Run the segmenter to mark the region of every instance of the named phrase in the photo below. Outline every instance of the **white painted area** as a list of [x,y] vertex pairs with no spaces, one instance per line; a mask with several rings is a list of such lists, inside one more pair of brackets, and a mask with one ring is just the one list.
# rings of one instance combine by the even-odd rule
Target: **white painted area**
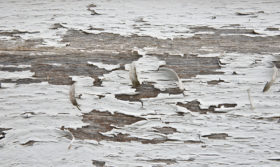
[[[278,78],[267,93],[262,92],[265,83],[270,80],[273,72],[271,62],[278,58],[279,54],[272,55],[267,54],[215,53],[211,55],[197,55],[205,57],[217,56],[221,57],[221,63],[225,63],[220,70],[224,75],[199,75],[191,79],[183,80],[186,96],[180,95],[159,94],[157,98],[143,99],[144,105],[143,109],[140,102],[132,102],[117,100],[114,95],[119,93],[134,94],[136,89],[132,89],[127,70],[115,70],[102,77],[102,87],[93,87],[93,79],[87,76],[72,76],[76,82],[76,93],[83,95],[78,101],[81,106],[82,112],[78,111],[70,102],[68,95],[70,86],[57,86],[46,83],[26,84],[11,84],[3,83],[0,92],[0,128],[13,128],[7,132],[6,137],[0,140],[0,166],[6,167],[13,166],[66,166],[92,166],[92,160],[106,161],[106,166],[198,166],[279,166],[279,162],[270,160],[279,157],[280,124],[275,120],[271,121],[256,119],[262,117],[267,118],[275,116],[279,117],[280,79]],[[160,38],[194,35],[189,28],[195,25],[205,25],[215,27],[227,26],[231,24],[240,24],[240,27],[252,28],[258,31],[262,31],[267,27],[274,27],[279,28],[279,2],[262,0],[252,1],[193,1],[172,1],[163,0],[160,4],[157,0],[147,1],[125,0],[115,1],[58,1],[0,1],[0,30],[10,30],[14,29],[40,32],[41,33],[20,35],[25,38],[43,37],[49,44],[56,45],[65,29],[52,30],[48,28],[55,23],[64,23],[65,27],[85,30],[91,25],[97,28],[104,28],[106,32],[120,33],[126,35],[133,34],[150,35]],[[147,139],[167,137],[181,141],[156,144],[143,144],[139,142],[124,143],[101,141],[101,146],[92,141],[75,141],[71,150],[66,149],[71,141],[65,137],[66,133],[58,129],[62,126],[76,128],[84,125],[81,115],[94,109],[102,111],[116,112],[143,117],[147,119],[103,134],[110,135],[122,133]],[[173,82],[160,80],[166,75],[157,72],[158,67],[166,63],[144,53],[153,51],[153,48],[146,48],[139,53],[145,55],[135,62],[140,82],[155,82],[155,87],[162,89],[177,86]],[[226,113],[216,113],[200,114],[175,105],[178,101],[185,103],[196,99],[201,102],[201,108],[207,108],[211,105],[217,105],[223,103],[236,103],[238,107],[216,109]],[[33,73],[29,71],[17,72],[8,72],[0,71],[0,79],[13,79],[32,78]],[[165,136],[154,131],[154,127],[166,127],[176,128],[177,132]],[[226,140],[217,140],[200,137],[212,133],[226,133],[230,135]],[[92,17],[85,7],[92,2],[97,4],[96,11],[102,15]],[[148,161],[154,159],[175,159],[178,163],[167,165],[163,163],[152,163]],[[251,111],[247,91],[249,87],[255,109]],[[237,16],[235,12],[253,12],[256,17],[249,16]],[[208,85],[207,81],[221,79],[225,81],[216,85]],[[201,140],[204,144],[192,144],[184,143],[185,140]],[[31,140],[39,141],[32,146],[21,145]],[[114,65],[98,63],[98,66],[113,69]],[[176,112],[184,112],[185,116],[178,116]],[[142,29],[133,29],[134,23]],[[265,35],[272,35],[272,32],[264,31]],[[144,23],[136,22],[143,17]],[[100,100],[98,95],[105,95]],[[212,48],[203,47],[206,51]],[[239,75],[231,75],[234,71]],[[190,157],[194,161],[187,161]],[[30,66],[19,66],[23,68]],[[274,35],[280,32],[273,32]]]
[[0,79],[11,79],[13,80],[25,78],[31,78],[34,73],[29,71],[21,71],[17,72],[19,71],[14,72],[2,71],[0,71]]
[[[55,46],[64,46],[64,44],[60,44],[61,36],[69,29],[81,29],[85,31],[93,33],[108,32],[126,35],[136,34],[141,35],[147,35],[159,38],[189,37],[193,35],[193,31],[189,28],[196,26],[208,26],[218,28],[231,28],[238,24],[237,28],[248,28],[253,29],[263,35],[279,35],[280,31],[266,31],[266,28],[280,28],[279,21],[280,15],[279,11],[280,1],[274,1],[261,0],[251,1],[241,1],[237,0],[229,1],[214,0],[210,1],[206,0],[199,0],[201,1],[191,0],[186,1],[176,0],[171,2],[167,0],[144,0],[140,1],[136,0],[125,0],[111,1],[97,0],[93,1],[89,0],[80,1],[72,0],[65,2],[64,0],[48,1],[23,1],[25,2],[10,0],[0,2],[1,19],[0,20],[0,30],[5,30],[10,31],[15,29],[17,30],[34,32],[39,31],[39,33],[28,34],[18,34],[25,39],[36,38],[40,37],[44,39],[44,45]],[[91,12],[87,10],[87,5],[94,3],[97,7],[91,9],[102,15],[91,15]],[[67,28],[49,29],[56,23],[60,23]],[[91,27],[104,29],[104,31],[92,30],[87,30]],[[235,13],[248,13],[249,15],[240,16]],[[200,34],[209,32],[197,32]]]
[[46,63],[46,64],[54,66],[58,66],[58,67],[63,65],[59,63]]
[[14,68],[28,68],[32,66],[30,65],[0,65],[0,67],[4,67],[5,69],[5,67]]
[[[162,94],[155,98],[143,99],[144,107],[142,108],[140,102],[132,102],[117,100],[113,95],[121,93],[134,94],[135,90],[131,86],[128,76],[128,71],[117,70],[103,76],[103,87],[96,87],[92,86],[93,79],[89,77],[77,76],[71,76],[76,82],[76,93],[83,95],[78,101],[81,106],[82,112],[78,111],[70,102],[68,96],[69,86],[56,86],[45,83],[12,86],[0,90],[0,110],[6,112],[0,112],[0,127],[6,128],[13,127],[7,133],[6,138],[0,140],[0,148],[1,166],[39,166],[48,166],[49,162],[56,166],[69,166],[73,165],[89,166],[92,160],[105,161],[107,165],[118,166],[148,166],[152,163],[144,160],[159,159],[176,159],[176,166],[184,166],[189,157],[195,159],[186,163],[193,166],[202,166],[208,164],[219,166],[226,164],[237,165],[245,164],[252,165],[277,166],[277,161],[268,160],[278,156],[279,141],[278,143],[280,125],[275,121],[258,120],[259,117],[267,118],[279,115],[279,84],[279,77],[267,93],[263,93],[262,89],[266,81],[270,79],[273,72],[270,62],[274,60],[274,56],[266,55],[244,55],[237,53],[225,53],[220,60],[226,64],[219,70],[226,73],[222,75],[199,75],[184,83],[187,96]],[[67,133],[58,129],[62,126],[75,128],[85,125],[81,120],[81,114],[89,112],[94,109],[102,111],[118,112],[130,115],[141,116],[148,120],[143,121],[104,133],[104,135],[111,135],[119,133],[129,134],[131,136],[148,139],[169,137],[180,141],[157,144],[142,144],[138,142],[120,143],[101,141],[101,145],[97,145],[96,142],[75,140],[71,150],[67,149],[71,141],[64,137]],[[150,56],[144,56],[136,62],[142,82],[154,80],[156,86],[169,87],[157,79],[164,74],[157,73],[155,64],[161,64],[157,58]],[[188,102],[197,99],[201,102],[201,108],[207,108],[211,105],[217,105],[223,103],[237,103],[237,108],[222,108],[215,110],[226,112],[219,114],[202,114],[191,112],[184,108],[176,106],[176,102]],[[217,140],[198,137],[212,133],[226,133],[230,135],[226,140]],[[164,135],[155,131],[155,127],[171,127],[177,130],[175,134]],[[247,91],[250,87],[255,109],[251,111]],[[208,85],[207,81],[219,78],[226,81],[217,85]],[[192,144],[182,143],[187,140],[202,140],[204,144]],[[32,146],[25,146],[21,145],[31,140],[39,141]],[[184,112],[186,116],[178,116],[175,112]],[[100,100],[97,95],[106,95]],[[239,75],[231,75],[234,70]],[[19,72],[12,75],[22,76]],[[243,151],[237,154],[238,149]],[[31,114],[27,112],[32,112],[36,115]],[[259,60],[256,64],[254,60]]]
[[111,71],[115,69],[120,68],[120,65],[119,64],[117,65],[104,64],[100,62],[93,62],[90,61],[86,62],[90,65],[93,65],[98,67],[99,68],[103,68],[108,71]]

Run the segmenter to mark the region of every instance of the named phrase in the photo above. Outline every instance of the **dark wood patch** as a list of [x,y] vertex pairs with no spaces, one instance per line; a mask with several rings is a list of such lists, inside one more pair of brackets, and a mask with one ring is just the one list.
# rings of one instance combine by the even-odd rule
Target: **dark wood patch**
[[222,108],[220,107],[229,108],[233,108],[237,106],[237,104],[232,104],[228,103],[218,104],[218,106],[214,105],[209,106],[208,109],[201,109],[200,106],[200,102],[196,100],[192,100],[194,101],[187,102],[186,104],[179,102],[176,104],[179,106],[184,107],[193,112],[198,112],[202,114],[206,114],[208,112],[221,113],[216,111],[215,112],[215,108]]
[[92,160],[92,164],[96,167],[104,167],[106,162],[104,161]]
[[23,84],[38,83],[42,82],[42,81],[38,79],[27,78],[23,78],[21,79],[15,79],[17,80],[8,79],[0,80],[1,83],[10,83]]
[[95,110],[94,110],[89,113],[83,115],[83,117],[82,121],[90,125],[87,125],[76,129],[68,128],[75,137],[77,139],[89,139],[99,141],[97,142],[104,140],[118,142],[127,142],[136,141],[140,142],[144,144],[154,144],[163,143],[169,141],[176,141],[178,140],[170,139],[164,136],[161,138],[150,139],[146,139],[135,137],[131,137],[130,135],[126,134],[119,133],[112,136],[106,136],[100,133],[110,131],[114,128],[120,128],[126,125],[129,125],[142,120],[146,120],[144,118],[118,113],[111,114],[110,112],[102,112]]
[[170,127],[155,127],[152,129],[155,129],[155,132],[161,133],[167,135],[172,134],[177,132],[177,129]]
[[89,125],[76,129],[70,129],[70,130],[77,139],[93,139],[98,141],[106,139],[108,139],[109,138],[105,136],[100,133],[101,132],[106,132],[111,130],[116,127],[122,127],[126,125],[129,125],[142,120],[146,120],[144,118],[118,113],[111,114],[110,112],[102,112],[95,110],[94,110],[89,113],[84,114],[83,117],[82,121],[89,124]]
[[22,34],[28,34],[41,33],[38,31],[31,32],[27,31],[24,31],[16,30],[17,29],[10,31],[1,31],[0,29],[0,35],[11,36]]
[[35,143],[39,141],[30,140],[28,141],[25,143],[24,143],[20,145],[27,146],[33,146],[34,144]]
[[0,140],[4,138],[5,138],[6,133],[3,131],[7,131],[13,128],[0,128]]
[[144,98],[148,98],[157,97],[160,92],[160,90],[155,88],[154,87],[153,85],[149,84],[142,84],[136,88],[136,90],[137,94],[132,95],[124,94],[116,94],[115,97],[120,100],[129,101],[140,101],[140,99]]
[[[21,79],[17,81],[7,80],[2,80],[2,82],[17,83],[19,84],[24,83],[36,83],[46,81],[51,84],[58,85],[68,85],[72,84],[72,80],[70,76],[89,76],[95,78],[99,78],[97,77],[110,72],[102,68],[98,68],[97,66],[89,66],[86,61],[98,62],[102,62],[106,64],[126,64],[136,60],[142,56],[132,51],[122,52],[117,54],[103,53],[86,53],[80,52],[74,53],[65,51],[65,54],[58,53],[50,54],[42,52],[35,52],[40,55],[30,54],[29,50],[27,52],[23,52],[14,54],[10,53],[0,53],[0,64],[5,65],[31,65],[31,67],[27,68],[18,69],[12,68],[1,67],[0,70],[7,71],[22,71],[29,70],[35,73],[33,76],[33,79]],[[51,65],[54,63],[61,64],[59,65]],[[97,84],[101,85],[100,80]],[[123,70],[123,66],[119,68]]]
[[66,27],[59,23],[55,23],[49,28],[52,29],[57,29],[62,28],[66,28]]
[[219,61],[220,60],[216,57],[199,57],[196,55],[191,55],[193,54],[188,55],[184,55],[184,57],[183,57],[179,55],[170,55],[166,53],[167,54],[150,54],[151,56],[155,56],[162,60],[164,60],[166,63],[165,67],[172,69],[177,73],[180,78],[189,78],[193,77],[197,75],[220,74],[222,74],[222,72],[217,72],[216,70],[220,68]]
[[226,133],[212,133],[208,135],[204,135],[201,137],[206,137],[210,139],[226,139],[227,137],[231,137]]
[[166,163],[164,164],[169,165],[177,163],[178,162],[174,159],[159,159],[161,158],[157,159],[147,160],[148,162],[157,163]]
[[19,71],[27,71],[31,69],[30,67],[23,68],[13,67],[0,67],[0,71],[16,72]]
[[200,140],[187,140],[185,141],[184,142],[184,143],[191,144],[199,144],[204,143]]
[[271,158],[267,160],[275,161],[279,161],[280,163],[280,158]]
[[218,80],[212,80],[207,82],[207,84],[212,85],[216,85],[222,82],[226,82],[225,81],[220,79]]

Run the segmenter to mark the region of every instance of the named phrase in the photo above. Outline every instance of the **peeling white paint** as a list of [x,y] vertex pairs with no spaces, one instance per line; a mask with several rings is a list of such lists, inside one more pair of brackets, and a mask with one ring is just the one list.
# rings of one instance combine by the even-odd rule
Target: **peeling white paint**
[[93,65],[99,67],[97,68],[102,68],[108,71],[110,71],[114,70],[121,67],[120,66],[119,64],[117,65],[104,64],[100,62],[93,62],[89,61],[87,62],[89,65]]
[[[279,149],[280,125],[276,120],[269,121],[256,118],[279,117],[280,99],[279,87],[280,83],[279,77],[269,91],[265,94],[261,91],[266,82],[271,79],[273,71],[271,62],[279,58],[279,54],[252,54],[230,53],[215,53],[208,55],[197,55],[203,57],[219,56],[224,64],[218,71],[225,73],[220,75],[198,75],[190,79],[183,79],[187,96],[179,95],[159,94],[156,98],[143,99],[144,106],[139,102],[122,101],[115,98],[116,93],[136,94],[135,90],[131,86],[127,70],[116,70],[102,76],[102,87],[94,87],[92,83],[95,80],[87,76],[72,76],[73,80],[77,81],[76,94],[82,94],[82,98],[77,100],[81,106],[82,112],[78,111],[70,102],[68,96],[69,86],[59,86],[51,85],[45,82],[33,84],[13,84],[3,83],[0,92],[0,128],[13,128],[7,132],[6,137],[0,140],[0,166],[92,166],[92,160],[106,161],[106,166],[150,166],[154,165],[171,166],[279,166],[279,162],[268,159],[279,159]],[[54,23],[66,22],[66,27],[85,30],[90,25],[100,28],[104,28],[106,32],[112,32],[126,35],[130,34],[151,35],[159,38],[176,37],[175,32],[189,31],[189,25],[203,25],[215,27],[220,27],[231,24],[240,24],[241,27],[252,28],[266,35],[275,35],[280,32],[261,32],[268,26],[279,28],[279,2],[268,2],[263,0],[242,2],[238,1],[223,2],[219,1],[207,2],[181,1],[171,2],[145,1],[98,1],[93,2],[97,4],[96,11],[103,15],[97,16],[91,16],[85,7],[93,1],[74,2],[54,1],[56,2],[14,1],[6,1],[0,5],[1,14],[0,25],[1,30],[8,30],[15,29],[33,31],[40,30],[39,34],[20,35],[24,38],[43,37],[50,45],[56,45],[65,30],[50,30],[49,27]],[[87,140],[83,141],[76,140],[73,144],[72,149],[68,151],[70,140],[64,137],[66,133],[60,130],[61,126],[76,128],[87,125],[82,120],[82,114],[92,111],[93,109],[144,117],[148,119],[103,134],[110,135],[121,133],[136,137],[147,139],[169,137],[180,141],[155,144],[143,144],[139,142],[124,143],[103,141],[99,145],[94,141]],[[165,76],[157,71],[159,66],[165,63],[152,56],[146,56],[145,52],[152,52],[154,48],[144,48],[140,54],[144,55],[136,63],[139,79],[142,83],[146,81],[155,83],[155,88],[164,89],[177,86],[174,82],[161,80]],[[234,108],[226,108],[214,109],[226,113],[216,113],[200,114],[176,105],[177,101],[186,103],[196,99],[201,103],[200,107],[205,108],[223,103],[234,103],[238,105]],[[33,73],[29,71],[15,72],[0,71],[0,79],[15,79],[32,78]],[[169,127],[176,128],[177,132],[165,136],[154,131],[154,127]],[[226,133],[230,136],[225,140],[208,139],[200,136],[212,133]],[[133,29],[134,20],[140,16],[151,25],[139,24],[143,31]],[[154,163],[147,161],[154,159],[174,159],[178,163],[167,165],[163,163]],[[256,19],[249,16],[236,16],[236,12],[249,12],[265,11],[258,13]],[[116,65],[97,63],[98,68],[116,69]],[[255,109],[251,111],[247,91],[249,87]],[[225,81],[215,85],[208,85],[207,81],[221,79]],[[204,143],[195,144],[183,143],[188,140],[200,141]],[[31,140],[37,141],[31,146],[22,145]],[[189,32],[176,34],[185,36],[194,34]],[[179,116],[176,112],[183,112],[184,116]],[[19,69],[31,66],[20,65]],[[97,95],[105,95],[100,100]],[[216,15],[216,20],[210,17]],[[190,157],[194,161],[187,161]]]

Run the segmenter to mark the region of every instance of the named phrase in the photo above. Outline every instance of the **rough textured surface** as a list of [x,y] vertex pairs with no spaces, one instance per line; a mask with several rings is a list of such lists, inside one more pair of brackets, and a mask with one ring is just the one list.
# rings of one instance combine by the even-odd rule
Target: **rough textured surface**
[[81,139],[93,139],[99,141],[108,138],[100,133],[110,131],[115,127],[117,128],[132,124],[139,121],[144,120],[144,118],[136,117],[119,113],[112,114],[108,112],[102,112],[94,110],[89,113],[83,115],[83,119],[82,121],[89,124],[89,125],[76,129],[77,130],[72,129],[70,130],[76,138]]
[[[0,167],[17,166],[66,166],[182,166],[279,166],[280,152],[279,135],[279,101],[279,77],[267,92],[262,92],[265,83],[271,79],[273,71],[273,63],[279,68],[280,57],[279,2],[262,0],[250,1],[224,1],[214,0],[210,2],[206,0],[171,1],[165,0],[123,0],[115,1],[91,0],[77,1],[73,0],[39,1],[20,1],[8,0],[0,3],[0,121]],[[141,85],[132,89],[128,71],[131,62],[135,62],[136,71]],[[76,98],[81,108],[81,112],[71,104],[68,94],[72,80],[76,81]],[[163,66],[174,70],[180,78],[169,75],[158,69]],[[180,91],[179,85],[185,89]]]
[[215,105],[211,105],[206,109],[201,109],[200,104],[200,102],[196,100],[192,100],[194,101],[187,102],[186,104],[179,102],[178,101],[177,105],[180,106],[187,108],[190,111],[194,112],[198,112],[202,114],[207,114],[207,112],[216,112],[215,109],[218,108],[222,108],[220,107],[227,108],[233,108],[237,106],[237,104],[229,104],[227,103]]
[[[63,50],[49,49],[47,50],[43,49],[42,52],[39,48],[38,50],[30,52],[29,51],[23,52],[2,52],[0,58],[1,65],[6,65],[3,67],[1,67],[1,71],[7,71],[11,72],[16,71],[29,71],[34,72],[33,77],[39,80],[29,80],[29,83],[36,83],[40,81],[47,81],[51,84],[60,85],[70,85],[72,81],[70,76],[89,76],[95,78],[104,74],[108,73],[110,72],[106,70],[93,65],[89,65],[86,61],[101,62],[111,64],[125,64],[137,59],[141,56],[128,51],[116,54],[110,53],[84,53],[80,51]],[[27,68],[5,67],[6,66],[11,65],[15,66],[24,64],[25,65],[30,65],[32,66]],[[18,80],[17,83],[27,83],[23,80]],[[9,82],[9,80],[5,80],[1,82]],[[61,52],[64,51],[64,53]]]
[[6,133],[4,131],[10,130],[12,128],[0,128],[0,140],[4,138],[5,138]]

